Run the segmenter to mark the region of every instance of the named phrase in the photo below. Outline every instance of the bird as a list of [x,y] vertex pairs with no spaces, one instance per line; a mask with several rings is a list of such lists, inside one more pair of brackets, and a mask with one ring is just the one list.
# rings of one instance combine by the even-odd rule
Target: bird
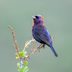
[[35,40],[41,44],[43,44],[43,48],[46,44],[49,48],[50,46],[50,48],[56,57],[58,57],[58,55],[55,50],[53,46],[52,38],[51,37],[49,32],[45,26],[44,23],[44,17],[41,15],[36,15],[32,17],[33,22],[32,29],[32,35]]

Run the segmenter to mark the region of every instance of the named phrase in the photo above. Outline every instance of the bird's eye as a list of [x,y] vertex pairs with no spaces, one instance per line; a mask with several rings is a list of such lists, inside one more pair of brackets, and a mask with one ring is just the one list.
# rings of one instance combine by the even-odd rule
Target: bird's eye
[[40,18],[38,16],[34,16],[38,19]]

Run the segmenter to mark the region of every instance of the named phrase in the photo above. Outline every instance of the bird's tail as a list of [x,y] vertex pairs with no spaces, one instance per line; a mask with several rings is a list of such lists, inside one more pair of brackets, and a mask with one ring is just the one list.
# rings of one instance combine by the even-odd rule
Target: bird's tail
[[50,47],[55,56],[58,57],[58,55],[52,45],[51,47]]

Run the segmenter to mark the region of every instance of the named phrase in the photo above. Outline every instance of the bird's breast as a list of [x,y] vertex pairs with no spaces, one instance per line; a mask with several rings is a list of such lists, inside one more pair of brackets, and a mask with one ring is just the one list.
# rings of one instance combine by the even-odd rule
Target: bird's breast
[[34,26],[32,29],[32,34],[35,40],[39,42],[44,44],[44,42],[40,39],[41,33],[41,27],[37,26]]

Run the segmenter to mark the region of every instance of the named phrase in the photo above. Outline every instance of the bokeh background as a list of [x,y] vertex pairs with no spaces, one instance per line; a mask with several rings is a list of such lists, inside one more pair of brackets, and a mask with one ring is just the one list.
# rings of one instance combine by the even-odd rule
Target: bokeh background
[[8,25],[13,25],[15,28],[18,42],[20,46],[20,49],[22,49],[24,45],[25,41],[30,40],[32,37],[31,28],[32,30],[32,16],[39,14],[43,15],[44,17],[45,24],[48,29],[50,33],[53,38],[54,46],[59,56],[57,59],[52,53],[49,47],[46,46],[46,48],[41,50],[40,53],[36,53],[35,55],[32,55],[29,61],[29,65],[30,71],[28,72],[72,72],[72,0],[0,0],[0,72],[17,72],[16,62],[15,57],[15,48],[13,46],[13,41],[12,36],[8,28]]

